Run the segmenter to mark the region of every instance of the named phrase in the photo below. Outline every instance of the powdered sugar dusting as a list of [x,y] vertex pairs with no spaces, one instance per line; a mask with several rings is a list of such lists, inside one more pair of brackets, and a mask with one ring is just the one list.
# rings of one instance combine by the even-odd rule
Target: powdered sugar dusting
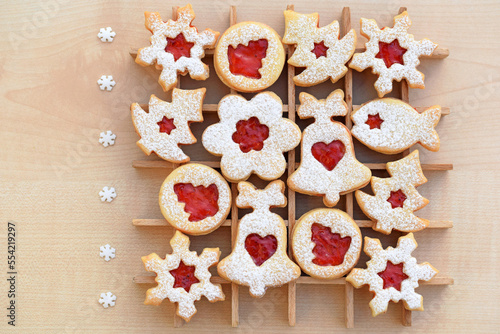
[[[301,268],[310,275],[318,278],[331,279],[341,277],[353,268],[358,261],[362,243],[361,233],[359,228],[349,215],[337,209],[315,209],[303,215],[299,220],[294,227],[292,242],[292,247],[294,256]],[[331,232],[340,234],[341,238],[348,236],[351,237],[351,243],[348,250],[345,255],[343,264],[335,266],[321,266],[313,263],[315,256],[312,251],[316,244],[311,240],[312,234],[311,227],[314,222],[330,228]]]
[[[370,302],[373,316],[386,312],[390,299],[394,302],[404,301],[405,307],[409,310],[423,310],[423,297],[415,292],[415,288],[419,287],[418,280],[428,281],[438,273],[436,269],[428,263],[417,264],[417,260],[410,254],[416,249],[417,244],[411,232],[407,235],[399,238],[398,243],[396,248],[390,247],[384,250],[379,240],[365,237],[365,245],[364,252],[372,258],[367,263],[367,269],[353,269],[346,279],[349,282],[355,287],[358,288],[367,283],[370,287],[370,291],[375,292],[375,296]],[[393,287],[383,289],[383,280],[378,274],[386,269],[387,261],[391,261],[394,264],[404,263],[403,272],[409,277],[401,282],[401,292]]]
[[[176,169],[165,179],[160,190],[159,199],[160,206],[162,213],[167,221],[176,228],[186,233],[197,235],[209,233],[218,228],[225,220],[230,210],[231,204],[231,192],[229,186],[222,176],[216,170],[204,165],[192,163],[180,166]],[[218,202],[219,211],[213,216],[207,217],[199,221],[189,221],[190,214],[184,210],[185,203],[178,201],[178,197],[174,191],[174,186],[179,183],[190,183],[194,186],[201,186],[207,187],[214,183],[217,187],[218,193]]]
[[[411,88],[424,88],[424,74],[415,69],[420,64],[419,57],[423,55],[430,56],[438,45],[427,39],[423,39],[419,41],[415,41],[413,35],[407,33],[411,23],[408,14],[406,11],[394,18],[394,28],[386,27],[380,30],[375,20],[361,18],[361,34],[370,39],[365,45],[367,50],[362,53],[355,53],[349,66],[355,70],[362,71],[369,67],[372,67],[372,72],[380,76],[374,84],[380,98],[392,91],[392,80],[400,81],[405,77]],[[383,60],[375,57],[379,51],[379,42],[390,43],[396,39],[401,47],[407,50],[403,56],[404,65],[400,64],[394,64],[388,69]]]

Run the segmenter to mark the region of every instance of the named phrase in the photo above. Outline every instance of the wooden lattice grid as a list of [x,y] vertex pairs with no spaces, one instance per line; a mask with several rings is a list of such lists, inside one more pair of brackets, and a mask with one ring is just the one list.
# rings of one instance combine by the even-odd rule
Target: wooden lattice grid
[[[296,326],[296,284],[344,285],[345,290],[345,322],[346,328],[354,328],[354,287],[346,281],[345,277],[329,280],[317,279],[303,274],[299,279],[288,284],[288,321],[290,326]],[[288,114],[288,118],[295,123],[297,106],[295,86],[293,80],[295,73],[295,67],[287,63],[287,86],[288,104],[283,105],[283,112]],[[233,201],[229,218],[220,227],[231,227],[231,246],[233,249],[236,239],[239,221],[238,210],[235,199],[238,193],[237,188],[237,183],[231,183],[231,190]],[[353,104],[353,82],[352,69],[348,67],[348,70],[344,77],[344,94],[348,112],[345,118],[345,125],[351,130],[352,124],[350,116],[352,110],[360,107]],[[239,286],[218,276],[212,276],[211,282],[221,284],[231,284],[231,295],[232,327],[237,327],[239,323]],[[287,187],[288,211],[288,219],[283,220],[288,229],[288,249],[290,258],[293,259],[290,241],[296,218],[296,209],[295,192]],[[180,165],[162,160],[133,160],[132,167],[140,169],[165,169],[170,172]],[[133,226],[156,227],[172,227],[165,219],[132,219]],[[343,36],[351,30],[351,16],[349,7],[344,7],[341,16],[341,35]],[[455,284],[453,278],[445,276],[437,276],[430,280],[418,282],[422,285],[450,285]],[[287,163],[287,176],[291,175],[300,164],[296,161],[296,149],[287,152],[288,157],[287,161],[292,163]],[[427,171],[445,171],[453,169],[453,164],[421,164],[422,170]],[[430,220],[427,228],[434,229],[453,228],[453,222],[444,220]],[[354,217],[354,210],[353,191],[345,195],[345,211],[349,216]],[[406,309],[403,303],[400,303],[402,311],[401,319],[403,326],[411,326],[412,320],[411,311]],[[132,279],[137,284],[155,284],[155,276],[149,275],[138,275]],[[409,88],[406,80],[401,80],[400,97],[402,101],[409,103]],[[430,57],[438,59],[446,58],[450,53],[446,48],[438,47]],[[360,228],[370,228],[375,224],[370,219],[354,220]],[[193,160],[189,162],[203,164],[213,168],[220,168],[220,161],[200,161]],[[363,163],[372,170],[386,170],[386,163]],[[217,113],[217,104],[203,104],[203,113]],[[230,25],[237,24],[237,11],[235,6],[230,6]],[[174,313],[174,327],[181,327],[185,321]],[[284,45],[287,57],[291,57],[295,49],[293,45]],[[178,6],[173,6],[172,11],[172,19],[177,20]],[[450,114],[450,108],[442,107],[442,116]],[[131,49],[130,54],[134,59],[137,55],[137,49]],[[206,55],[213,55],[214,49],[205,51]],[[423,112],[426,107],[414,107],[419,112]],[[141,108],[148,110],[148,104],[141,104]],[[403,151],[403,156],[410,154],[410,149]],[[407,10],[404,6],[399,9],[399,14]],[[294,10],[294,5],[288,5],[287,10]],[[180,78],[178,77],[176,88],[180,88]],[[363,52],[365,49],[356,49],[356,52]],[[230,89],[231,94],[237,93],[234,89]]]

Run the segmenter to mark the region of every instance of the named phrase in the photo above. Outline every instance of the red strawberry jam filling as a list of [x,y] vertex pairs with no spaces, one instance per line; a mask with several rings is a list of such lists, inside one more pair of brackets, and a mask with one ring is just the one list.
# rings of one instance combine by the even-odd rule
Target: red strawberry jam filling
[[192,284],[201,282],[196,278],[195,274],[195,266],[189,266],[184,264],[181,260],[177,269],[171,270],[170,273],[174,278],[175,280],[173,287],[178,288],[180,287],[185,289],[185,291],[189,293]]
[[311,151],[315,159],[322,163],[325,168],[330,171],[334,169],[338,163],[343,157],[345,153],[345,146],[341,140],[335,140],[328,144],[321,142],[316,143],[312,146]]
[[174,118],[170,119],[165,116],[163,116],[163,119],[159,122],[156,124],[159,126],[160,130],[160,132],[167,133],[169,136],[173,129],[176,129],[176,127],[174,124]]
[[399,190],[395,192],[391,191],[390,196],[387,200],[391,205],[394,210],[394,208],[403,207],[404,201],[405,201],[407,197],[406,196],[403,192],[402,190]]
[[262,59],[266,57],[266,53],[268,46],[268,41],[265,39],[260,39],[256,41],[249,41],[248,46],[239,43],[235,49],[231,44],[228,48],[228,53],[229,69],[232,74],[237,75],[242,75],[249,78],[256,79],[260,79],[261,77],[259,70],[262,66]]
[[219,211],[218,202],[218,189],[216,185],[212,184],[207,187],[202,185],[194,187],[191,183],[179,183],[174,185],[174,191],[178,198],[178,201],[185,203],[184,211],[190,214],[189,219],[190,222],[200,221],[208,217],[214,216]]
[[318,58],[322,56],[325,57],[327,57],[327,50],[329,49],[326,45],[325,47],[324,41],[319,42],[321,43],[314,43],[314,47],[312,51],[315,55],[317,59]]
[[380,116],[378,113],[374,115],[368,115],[368,118],[365,124],[369,125],[370,129],[376,129],[374,128],[380,129],[381,125],[384,121],[384,120],[380,118]]
[[397,39],[396,39],[390,43],[379,42],[379,51],[375,58],[383,59],[385,64],[388,69],[394,64],[399,64],[404,65],[403,55],[405,54],[407,50],[401,47]]
[[236,127],[236,132],[233,133],[232,138],[234,142],[239,144],[240,150],[245,153],[247,153],[252,150],[258,151],[262,150],[265,141],[269,136],[269,128],[264,124],[260,123],[257,117],[252,117],[247,120],[241,120],[237,122]]
[[167,44],[165,48],[165,51],[172,54],[174,56],[174,60],[177,61],[181,57],[185,57],[189,58],[191,49],[195,43],[187,42],[182,32],[178,35],[172,39],[167,37]]
[[386,269],[378,274],[383,280],[384,284],[383,288],[386,289],[392,287],[401,292],[401,282],[408,278],[408,277],[403,271],[404,262],[396,265],[391,262],[392,261],[387,261]]
[[311,227],[312,235],[311,240],[316,244],[312,251],[315,257],[312,261],[314,264],[322,266],[336,266],[341,264],[344,262],[344,258],[351,244],[351,237],[347,236],[343,238],[337,233],[332,233],[330,228],[314,222]]
[[276,237],[272,235],[267,235],[266,237],[262,237],[258,234],[254,233],[248,235],[245,240],[245,248],[251,257],[254,263],[258,266],[260,266],[267,260],[276,252],[278,244]]

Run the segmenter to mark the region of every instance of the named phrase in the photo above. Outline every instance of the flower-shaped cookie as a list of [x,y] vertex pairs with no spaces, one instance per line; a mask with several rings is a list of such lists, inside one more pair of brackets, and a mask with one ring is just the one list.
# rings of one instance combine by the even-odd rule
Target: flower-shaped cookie
[[360,190],[356,191],[355,196],[358,203],[361,209],[368,217],[377,222],[373,226],[374,230],[381,232],[385,234],[390,234],[393,229],[405,232],[415,232],[428,227],[429,221],[415,216],[413,212],[418,210],[427,205],[429,201],[418,193],[416,187],[423,184],[427,181],[421,169],[419,158],[419,153],[416,149],[411,154],[404,158],[394,162],[387,162],[387,169],[391,177],[385,178],[371,177],[371,184],[375,196],[370,195]]
[[365,44],[366,48],[366,52],[354,54],[349,66],[358,71],[362,71],[371,66],[373,74],[380,75],[374,85],[380,98],[392,91],[392,80],[401,81],[404,77],[411,88],[424,88],[424,74],[415,69],[420,64],[419,57],[423,55],[430,56],[438,45],[427,39],[423,39],[419,41],[415,41],[413,36],[407,32],[411,24],[411,21],[406,11],[394,18],[394,28],[385,27],[380,30],[375,20],[362,18],[360,22],[362,35],[370,40]]
[[151,95],[149,103],[149,111],[147,112],[142,109],[139,104],[135,103],[131,105],[132,118],[136,131],[141,138],[136,144],[149,156],[153,151],[164,160],[176,163],[186,162],[191,159],[179,148],[179,144],[193,144],[197,142],[189,127],[190,122],[203,122],[202,109],[203,100],[205,95],[206,89],[202,88],[194,90],[183,90],[175,88],[172,93],[172,101],[171,103],[160,100],[155,95]]
[[190,242],[189,238],[177,230],[170,242],[173,252],[162,259],[155,253],[142,257],[143,262],[146,270],[157,274],[155,281],[159,284],[155,287],[148,290],[146,296],[145,304],[154,305],[159,305],[166,297],[173,303],[178,303],[176,314],[188,322],[197,311],[193,302],[200,300],[201,296],[205,296],[210,302],[223,301],[225,297],[222,291],[220,284],[212,284],[210,281],[211,274],[209,268],[218,263],[220,253],[219,248],[205,248],[199,257],[195,251],[189,251]]
[[423,311],[423,297],[415,292],[415,288],[419,287],[418,280],[428,281],[438,273],[438,270],[428,263],[417,264],[417,261],[411,254],[418,246],[411,232],[407,235],[399,238],[398,243],[396,248],[390,247],[384,250],[379,240],[365,237],[364,252],[372,258],[367,263],[367,269],[354,268],[346,278],[354,287],[358,288],[368,283],[370,291],[376,294],[369,304],[374,317],[387,311],[389,301],[398,302],[402,300],[406,309]]
[[306,15],[295,12],[291,10],[284,11],[286,28],[283,40],[283,44],[296,44],[296,48],[288,63],[296,67],[306,67],[301,73],[293,78],[295,84],[301,86],[311,86],[326,81],[329,77],[333,83],[344,76],[347,71],[346,63],[354,53],[356,44],[356,34],[353,28],[339,41],[339,25],[338,21],[334,21],[326,26],[319,28],[319,14],[315,13]]
[[150,37],[151,46],[139,49],[136,59],[136,63],[145,66],[152,65],[154,61],[162,70],[160,77],[158,81],[165,92],[176,86],[178,73],[185,75],[189,73],[191,78],[198,80],[204,80],[208,78],[209,74],[209,67],[200,60],[205,56],[204,49],[210,49],[214,47],[220,33],[209,29],[199,33],[196,27],[190,25],[196,16],[190,4],[186,6],[178,9],[176,21],[170,20],[166,22],[162,21],[160,14],[156,12],[145,12],[146,28],[154,34]]
[[284,172],[286,168],[286,161],[282,153],[296,148],[300,141],[300,129],[295,123],[282,117],[282,103],[279,97],[270,91],[258,94],[249,101],[239,95],[227,95],[219,102],[218,111],[220,122],[208,127],[203,134],[202,141],[205,148],[214,155],[221,156],[221,169],[224,176],[232,182],[246,180],[253,172],[266,181],[279,178]]

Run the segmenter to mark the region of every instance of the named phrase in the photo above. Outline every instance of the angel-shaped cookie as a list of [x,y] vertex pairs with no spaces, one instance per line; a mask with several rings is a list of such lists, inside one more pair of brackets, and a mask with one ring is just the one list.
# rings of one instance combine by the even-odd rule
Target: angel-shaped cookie
[[250,183],[241,181],[238,185],[239,194],[236,200],[236,205],[240,208],[254,208],[253,212],[244,216],[239,223],[236,241],[232,253],[218,264],[217,269],[220,276],[238,284],[248,286],[250,294],[255,297],[262,297],[265,293],[267,288],[280,286],[298,278],[301,272],[299,267],[289,259],[286,253],[287,247],[287,230],[283,220],[280,216],[270,211],[270,207],[286,207],[286,198],[283,193],[285,186],[281,180],[271,182],[264,190],[258,190]]
[[337,204],[341,195],[363,187],[370,181],[371,170],[356,160],[351,136],[348,129],[341,123],[332,121],[332,116],[346,116],[347,108],[343,99],[345,94],[340,90],[335,90],[324,100],[318,100],[311,95],[303,92],[299,96],[301,104],[297,112],[300,118],[314,117],[316,121],[304,130],[302,138],[301,155],[301,162],[299,167],[288,179],[287,184],[294,191],[307,194],[324,196],[324,205],[331,207]]

